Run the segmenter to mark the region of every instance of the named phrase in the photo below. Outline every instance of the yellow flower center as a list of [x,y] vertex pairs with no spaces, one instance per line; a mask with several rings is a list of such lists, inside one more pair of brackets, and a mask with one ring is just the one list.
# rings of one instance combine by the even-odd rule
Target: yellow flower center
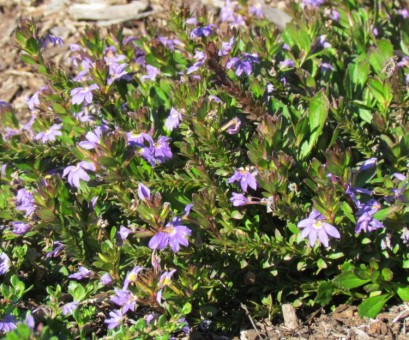
[[166,229],[167,230],[165,230],[168,234],[173,235],[176,233],[175,227],[174,229],[173,225],[170,224]]
[[313,226],[316,230],[317,229],[321,229],[323,224],[323,222],[318,220],[315,220],[315,224],[314,222]]

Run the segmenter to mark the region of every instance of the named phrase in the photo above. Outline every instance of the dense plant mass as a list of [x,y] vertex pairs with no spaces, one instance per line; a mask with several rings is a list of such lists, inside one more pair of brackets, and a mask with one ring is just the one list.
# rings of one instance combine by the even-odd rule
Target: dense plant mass
[[407,83],[409,79],[409,13],[401,1],[325,0],[303,0],[290,6],[295,19],[281,31],[264,17],[260,3],[228,1],[215,17],[204,10],[192,14],[187,6],[171,10],[166,28],[151,21],[146,30],[127,37],[120,28],[112,28],[106,37],[90,28],[77,45],[71,45],[71,56],[64,68],[56,67],[42,57],[43,50],[64,42],[56,36],[40,36],[33,21],[23,20],[16,35],[23,60],[48,83],[26,102],[33,117],[26,124],[18,121],[10,104],[1,101],[1,120],[4,126],[0,139],[0,247],[0,332],[10,339],[27,339],[34,334],[43,338],[64,338],[167,339],[193,327],[234,332],[247,320],[244,305],[255,320],[280,314],[281,303],[291,303],[298,308],[332,306],[342,302],[358,303],[361,316],[375,317],[386,304],[409,300],[408,268],[409,133]]

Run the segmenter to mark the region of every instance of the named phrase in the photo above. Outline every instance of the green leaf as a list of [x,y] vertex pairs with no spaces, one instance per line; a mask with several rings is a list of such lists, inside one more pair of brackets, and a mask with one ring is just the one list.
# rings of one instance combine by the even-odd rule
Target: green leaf
[[32,65],[37,64],[37,61],[34,60],[34,58],[27,54],[21,54],[20,58],[24,63]]
[[358,311],[360,316],[363,317],[375,318],[383,308],[384,306],[387,302],[392,296],[391,294],[385,294],[381,295],[370,297],[361,303],[358,307]]
[[353,271],[349,271],[343,273],[339,275],[333,280],[333,284],[337,287],[344,290],[347,290],[359,287],[369,282],[371,280],[367,279],[362,279],[356,276]]
[[312,149],[316,143],[323,130],[328,115],[329,105],[329,101],[324,92],[319,92],[312,100],[308,112],[308,116],[310,132],[310,135],[307,147],[302,147],[300,154],[301,158],[304,158],[309,155]]
[[323,282],[319,285],[317,293],[316,302],[322,305],[324,305],[328,304],[331,300],[334,286],[332,282],[328,281],[329,282]]
[[409,302],[409,286],[399,286],[396,291],[399,297],[405,302]]

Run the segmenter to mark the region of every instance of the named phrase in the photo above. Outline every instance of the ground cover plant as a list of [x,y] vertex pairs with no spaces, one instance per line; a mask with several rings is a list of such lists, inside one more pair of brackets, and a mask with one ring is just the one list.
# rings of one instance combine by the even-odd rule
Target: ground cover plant
[[33,118],[22,124],[9,103],[0,102],[3,129],[0,138],[0,283],[0,332],[8,339],[51,338],[168,339],[198,328],[235,334],[251,315],[255,320],[280,315],[282,303],[291,303],[298,309],[326,307],[330,309],[344,302],[357,304],[361,317],[374,317],[387,305],[409,300],[408,267],[408,198],[409,135],[407,93],[409,77],[409,13],[403,1],[305,0],[290,4],[295,19],[281,31],[263,17],[260,3],[227,1],[218,15],[209,15],[205,9],[192,13],[188,6],[170,9],[167,27],[151,24],[133,36],[125,36],[121,27],[112,27],[106,37],[90,28],[77,45],[71,45],[72,54],[65,67],[59,69],[43,58],[43,50],[64,42],[54,35],[39,36],[35,23],[25,18],[16,34],[22,60],[32,66],[32,71],[45,78],[48,84],[26,101]]

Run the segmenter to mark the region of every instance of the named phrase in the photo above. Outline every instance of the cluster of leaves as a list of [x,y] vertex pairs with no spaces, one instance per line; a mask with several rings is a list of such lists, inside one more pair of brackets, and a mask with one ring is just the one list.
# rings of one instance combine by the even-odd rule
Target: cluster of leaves
[[281,31],[262,16],[260,5],[227,1],[216,19],[203,10],[192,14],[188,7],[172,9],[166,28],[150,21],[143,35],[125,37],[121,28],[111,28],[104,38],[94,29],[87,30],[79,45],[71,45],[72,55],[65,68],[57,68],[43,58],[42,52],[46,45],[64,43],[55,36],[40,37],[33,21],[23,20],[15,37],[22,50],[21,58],[48,82],[27,102],[33,118],[25,125],[17,120],[10,104],[1,102],[0,116],[6,127],[0,137],[0,248],[1,299],[0,304],[0,332],[8,332],[8,339],[29,339],[33,332],[42,338],[61,337],[151,338],[166,339],[182,331],[189,332],[189,326],[235,331],[246,319],[243,303],[255,318],[272,317],[280,312],[279,304],[291,302],[297,307],[333,306],[340,302],[358,303],[361,316],[375,317],[387,302],[409,301],[408,267],[409,134],[407,82],[409,78],[409,12],[396,1],[303,1],[290,5],[295,19]]

